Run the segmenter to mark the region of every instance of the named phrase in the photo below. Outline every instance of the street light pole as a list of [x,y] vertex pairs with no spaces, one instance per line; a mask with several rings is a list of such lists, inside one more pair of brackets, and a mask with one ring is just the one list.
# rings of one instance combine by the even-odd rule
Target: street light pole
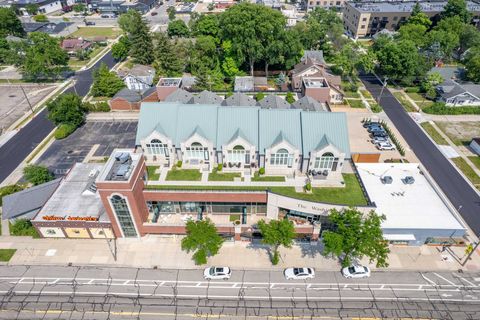
[[384,80],[383,85],[382,83],[382,88],[378,99],[378,103],[380,104],[381,98],[383,94],[383,92],[387,84],[388,78],[389,77],[385,77]]
[[25,91],[24,90],[24,89],[22,85],[20,85],[20,87],[30,108],[32,115],[34,114],[34,111],[32,106]]

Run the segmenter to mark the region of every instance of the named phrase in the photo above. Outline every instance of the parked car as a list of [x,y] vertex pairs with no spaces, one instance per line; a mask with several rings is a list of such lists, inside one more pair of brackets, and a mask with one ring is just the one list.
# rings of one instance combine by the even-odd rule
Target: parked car
[[389,141],[388,137],[383,137],[377,136],[379,137],[375,137],[370,141],[374,144],[380,143],[383,142],[389,142]]
[[209,267],[204,270],[204,278],[207,280],[226,280],[230,279],[231,275],[231,269],[228,267]]
[[372,136],[373,138],[380,137],[388,137],[388,134],[384,131],[374,131],[376,132],[372,132]]
[[288,268],[284,270],[284,275],[287,280],[295,279],[299,280],[308,279],[312,279],[315,277],[315,273],[313,268]]
[[378,122],[365,122],[363,125],[364,128],[367,128],[372,126],[376,126],[381,127],[381,124]]
[[362,266],[358,266],[354,265],[352,266],[343,268],[342,271],[343,276],[347,278],[365,278],[370,277],[370,270],[368,267]]
[[367,130],[369,133],[377,132],[378,131],[385,132],[384,128],[382,127],[378,127],[374,126],[372,127],[368,127]]
[[380,143],[376,143],[376,147],[380,150],[394,150],[396,149],[394,145],[389,142],[378,142]]
[[91,26],[95,25],[95,22],[91,21],[85,21],[85,25],[87,26]]
[[151,16],[155,16],[158,15],[158,12],[153,11],[152,13],[151,11]]
[[104,18],[116,18],[116,14],[103,14],[99,17]]

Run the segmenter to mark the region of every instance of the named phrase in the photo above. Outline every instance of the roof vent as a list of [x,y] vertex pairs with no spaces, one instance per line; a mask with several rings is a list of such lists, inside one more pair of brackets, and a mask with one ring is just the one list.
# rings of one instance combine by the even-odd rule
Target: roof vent
[[415,181],[414,177],[410,176],[406,176],[403,180],[402,178],[402,182],[405,184],[413,184]]
[[390,176],[385,176],[380,179],[383,185],[384,184],[392,184],[393,180],[394,179]]
[[117,153],[115,156],[115,160],[123,164],[129,161],[130,159],[130,157],[129,153],[125,152],[120,152],[122,153]]

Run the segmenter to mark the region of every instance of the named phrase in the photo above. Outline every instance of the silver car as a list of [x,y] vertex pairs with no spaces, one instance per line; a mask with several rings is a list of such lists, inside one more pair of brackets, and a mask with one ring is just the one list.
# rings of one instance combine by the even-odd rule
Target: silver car
[[284,270],[284,275],[287,280],[296,279],[300,280],[307,279],[312,279],[315,277],[315,273],[313,268],[288,268]]

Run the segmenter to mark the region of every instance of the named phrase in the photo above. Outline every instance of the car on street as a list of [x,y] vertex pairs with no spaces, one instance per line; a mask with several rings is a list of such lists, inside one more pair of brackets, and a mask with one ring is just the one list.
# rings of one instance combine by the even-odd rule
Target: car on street
[[91,21],[85,21],[85,25],[87,26],[91,26],[95,25],[95,22]]
[[315,277],[315,273],[313,268],[301,267],[303,268],[288,268],[284,270],[284,275],[287,280],[295,279],[299,280],[308,279],[312,279]]
[[345,278],[365,278],[370,277],[370,270],[368,267],[357,265],[351,265],[353,266],[346,267],[342,269],[342,273]]
[[209,267],[204,270],[204,278],[207,280],[228,280],[231,276],[231,269],[228,267]]
[[394,145],[389,142],[380,142],[375,144],[378,149],[381,150],[394,150],[396,149]]

